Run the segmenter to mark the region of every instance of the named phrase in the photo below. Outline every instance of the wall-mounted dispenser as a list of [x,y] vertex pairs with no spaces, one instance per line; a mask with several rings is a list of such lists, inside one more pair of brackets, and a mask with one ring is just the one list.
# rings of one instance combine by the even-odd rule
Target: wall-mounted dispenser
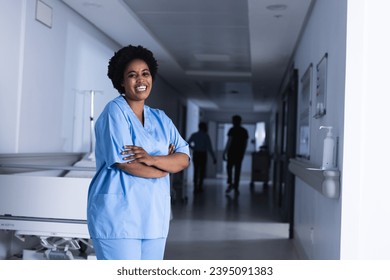
[[299,159],[290,159],[288,169],[296,176],[326,197],[333,199],[338,199],[340,195],[340,172],[337,168],[336,159],[337,144],[334,139],[331,126],[321,126],[320,129],[328,129],[328,131],[324,141],[322,166],[320,168],[308,161],[303,161]]
[[323,156],[322,165],[321,169],[326,170],[335,168],[334,160],[335,148],[335,142],[332,131],[332,127],[330,126],[320,126],[320,129],[328,129],[327,135],[326,136],[324,140],[323,151]]

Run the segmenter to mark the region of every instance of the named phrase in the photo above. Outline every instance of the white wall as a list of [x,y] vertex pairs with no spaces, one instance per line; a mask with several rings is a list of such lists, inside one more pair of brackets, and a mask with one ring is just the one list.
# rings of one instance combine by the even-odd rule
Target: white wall
[[389,79],[390,50],[390,43],[387,32],[390,21],[388,14],[390,3],[384,0],[354,0],[348,2],[347,68],[346,69],[344,147],[344,161],[342,179],[343,196],[341,238],[341,247],[340,258],[345,259],[390,259],[390,225],[388,221],[390,216],[389,162],[390,154],[388,136],[389,119],[387,115],[390,98],[388,83]]
[[71,151],[80,152],[89,150],[90,138],[90,124],[89,120],[90,112],[90,90],[96,90],[94,100],[94,118],[97,118],[107,102],[120,94],[112,87],[111,81],[107,78],[107,66],[109,58],[113,55],[113,50],[117,49],[118,45],[113,43],[106,37],[80,18],[76,17],[72,17],[72,21],[66,21],[66,41],[63,88],[59,89],[63,104],[62,119],[62,149],[66,151]]
[[0,153],[31,152],[89,151],[89,100],[84,100],[82,90],[97,89],[102,90],[103,94],[98,94],[96,102],[97,113],[102,108],[104,104],[116,94],[112,89],[111,82],[106,78],[107,60],[119,46],[101,33],[71,10],[60,1],[54,0],[45,2],[53,8],[53,24],[51,29],[35,20],[35,9],[36,1],[16,0],[0,1],[0,16],[3,26],[8,26],[0,31],[2,38],[8,38],[2,45],[0,54],[6,63],[2,63],[0,79],[1,83],[0,101],[0,130],[2,131],[0,141]]
[[318,125],[333,125],[340,139],[338,164],[341,171],[341,198],[336,200],[327,199],[298,179],[296,181],[295,218],[295,240],[310,259],[390,259],[390,226],[387,221],[390,214],[389,198],[390,192],[388,181],[388,161],[390,154],[388,147],[388,122],[386,114],[390,100],[387,84],[390,60],[390,42],[385,34],[390,22],[387,12],[390,7],[389,1],[379,0],[356,0],[350,1],[328,0],[318,0],[297,51],[295,61],[301,75],[310,62],[316,63],[324,51],[329,53],[327,114],[321,119],[312,121],[312,145],[311,162],[318,165],[321,163],[321,145],[323,137],[317,130]]
[[6,1],[0,1],[0,24],[3,28],[0,28],[0,38],[2,38],[2,42],[0,49],[0,56],[2,71],[1,69],[0,82],[0,152],[16,152],[17,148],[19,119],[21,87],[18,82],[21,74],[19,70],[23,59],[23,38],[22,34],[25,27],[25,18],[24,14],[25,10],[25,1],[15,1],[10,0]]
[[[343,166],[343,148],[344,138],[343,134],[344,124],[344,92],[345,64],[346,18],[347,0],[317,0],[296,51],[294,60],[300,79],[312,62],[314,67],[313,76],[314,89],[311,96],[314,102],[316,77],[316,66],[325,54],[328,53],[327,90],[326,115],[318,119],[310,117],[311,142],[310,149],[310,162],[319,167],[322,162],[322,151],[325,132],[318,128],[323,125],[334,127],[334,135],[339,138],[339,149],[338,166]],[[342,199],[330,199],[325,197],[300,180],[296,178],[295,197],[295,241],[302,250],[305,256],[311,259],[339,259],[340,253],[341,207]],[[315,115],[312,110],[311,116]],[[299,93],[301,88],[299,84]]]

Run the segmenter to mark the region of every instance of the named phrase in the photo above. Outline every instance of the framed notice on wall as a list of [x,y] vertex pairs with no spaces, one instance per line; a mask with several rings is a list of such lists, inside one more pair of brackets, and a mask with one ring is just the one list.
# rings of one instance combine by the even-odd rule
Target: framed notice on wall
[[316,70],[317,75],[316,90],[314,108],[315,111],[314,118],[320,118],[326,114],[326,101],[327,79],[327,66],[328,54],[326,53],[317,65]]
[[312,90],[313,84],[312,80],[313,74],[313,66],[311,63],[300,80],[301,86],[301,90],[299,96],[298,119],[298,123],[299,143],[297,156],[306,159],[310,159],[310,115]]

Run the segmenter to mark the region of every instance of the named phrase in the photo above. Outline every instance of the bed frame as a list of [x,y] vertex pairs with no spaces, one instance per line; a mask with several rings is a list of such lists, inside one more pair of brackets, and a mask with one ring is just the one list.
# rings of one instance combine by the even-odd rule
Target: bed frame
[[40,238],[41,245],[47,248],[46,258],[71,259],[72,255],[69,250],[80,249],[80,244],[90,245],[86,219],[86,207],[88,187],[95,170],[95,162],[83,154],[66,153],[62,154],[7,154],[0,155],[0,230],[13,231],[16,237],[23,241],[26,236],[35,236]]

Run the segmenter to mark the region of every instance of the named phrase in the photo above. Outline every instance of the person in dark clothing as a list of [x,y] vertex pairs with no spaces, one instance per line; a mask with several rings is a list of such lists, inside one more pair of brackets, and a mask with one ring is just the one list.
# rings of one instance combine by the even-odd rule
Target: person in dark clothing
[[[223,155],[223,159],[227,161],[227,171],[228,177],[227,181],[228,185],[226,192],[227,193],[231,192],[234,188],[236,194],[240,193],[239,192],[239,185],[241,170],[241,166],[244,155],[247,147],[248,137],[248,133],[246,129],[241,126],[241,118],[238,114],[232,117],[233,126],[228,132],[228,139]],[[233,168],[234,170],[234,180],[233,177]]]
[[214,165],[216,162],[216,158],[212,147],[210,138],[207,132],[208,130],[206,122],[200,122],[198,126],[199,130],[191,135],[187,142],[188,142],[193,152],[192,156],[194,165],[194,175],[193,179],[194,185],[194,193],[203,192],[203,183],[205,175],[206,170],[207,158],[207,154],[210,153],[213,159]]

